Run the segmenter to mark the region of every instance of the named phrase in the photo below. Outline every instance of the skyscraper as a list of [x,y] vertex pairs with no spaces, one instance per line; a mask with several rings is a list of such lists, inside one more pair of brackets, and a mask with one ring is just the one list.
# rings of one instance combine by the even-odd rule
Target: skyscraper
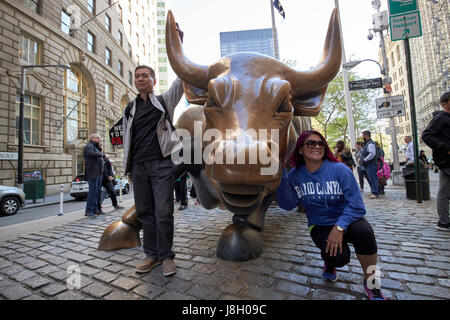
[[221,56],[223,57],[238,52],[258,52],[275,58],[275,54],[273,42],[273,37],[272,28],[266,29],[244,30],[240,31],[224,32],[220,32],[220,38]]

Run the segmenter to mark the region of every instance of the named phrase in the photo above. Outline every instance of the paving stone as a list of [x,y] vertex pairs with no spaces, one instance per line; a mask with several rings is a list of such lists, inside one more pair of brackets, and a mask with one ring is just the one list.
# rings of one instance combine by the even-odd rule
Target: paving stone
[[283,292],[301,296],[306,297],[309,292],[310,292],[310,288],[306,286],[299,285],[294,283],[282,280],[283,281],[280,281],[276,284],[275,289],[276,289]]
[[[140,285],[133,290],[133,292],[140,296],[142,296],[148,299],[149,299],[153,300],[167,291],[160,287],[151,284],[145,283]],[[176,291],[179,291],[175,289],[177,288],[172,288]]]
[[75,262],[81,263],[85,262],[89,260],[94,259],[92,257],[74,252],[68,251],[63,253],[62,252],[61,256],[70,260],[77,261]]
[[101,281],[106,283],[110,283],[111,282],[117,278],[117,275],[106,271],[104,271],[94,275],[93,278],[94,278]]
[[186,290],[186,294],[202,299],[209,300],[216,300],[220,297],[221,293],[220,291],[213,289],[202,287],[198,285],[193,285],[187,292]]
[[6,260],[0,259],[0,270],[7,267],[12,266],[12,262]]
[[170,283],[171,279],[172,278],[163,276],[162,273],[153,273],[157,270],[152,270],[152,272],[151,273],[146,275],[141,278],[142,281],[151,283],[151,284],[159,286],[165,286],[169,281]]
[[15,280],[19,282],[21,282],[28,279],[33,277],[36,276],[36,273],[28,270],[24,270],[20,272],[12,275],[11,276],[10,275],[11,279]]
[[322,279],[316,278],[311,278],[310,281],[310,286],[313,288],[330,288],[333,290],[339,290],[346,291],[349,285],[345,282],[341,282],[339,279],[337,282],[330,282]]
[[445,288],[434,286],[422,284],[407,283],[406,285],[408,286],[413,293],[423,295],[436,297],[448,299],[450,298],[450,288]]
[[45,300],[44,298],[38,295],[31,295],[22,299],[23,300],[27,300],[36,301]]
[[432,261],[425,261],[425,264],[429,267],[433,267],[439,269],[448,270],[449,266],[449,263],[440,262]]
[[177,270],[179,268],[186,269],[190,269],[191,267],[195,265],[195,263],[189,261],[177,260],[176,261]]
[[274,292],[274,291],[270,289],[253,286],[250,286],[250,287],[244,290],[242,294],[243,297],[255,300],[284,300],[286,295],[282,293],[278,292]]
[[198,298],[182,294],[177,292],[172,291],[168,291],[163,294],[157,297],[156,300],[198,300]]
[[128,291],[138,286],[141,282],[135,280],[130,278],[119,278],[110,284],[120,289],[123,289]]
[[50,273],[49,272],[48,276],[54,279],[59,281],[63,281],[69,277],[70,275],[67,271],[63,270],[61,270],[56,272]]
[[35,261],[22,265],[26,268],[31,270],[35,270],[43,267],[47,265],[48,265],[48,263],[43,261]]
[[440,285],[444,287],[450,288],[450,279],[438,279],[439,286]]
[[29,256],[24,256],[26,257],[16,258],[18,259],[13,259],[15,263],[23,265],[31,262],[35,262],[37,260]]
[[436,300],[436,298],[412,294],[404,292],[397,292],[395,294],[398,300]]
[[417,269],[417,274],[420,275],[427,275],[435,277],[444,277],[448,274],[442,270],[433,268],[429,268],[423,267],[425,268],[419,267]]
[[105,300],[113,300],[117,301],[132,300],[145,300],[145,298],[131,292],[115,291],[112,292],[104,297],[102,298]]
[[411,274],[407,274],[394,272],[388,272],[387,274],[390,278],[407,282],[416,282],[426,284],[432,284],[435,282],[434,281],[431,277],[427,276]]
[[5,297],[6,299],[11,300],[19,300],[29,296],[32,295],[32,292],[18,285],[13,285],[15,286],[10,286],[2,288],[0,288],[0,295]]
[[84,300],[86,298],[82,294],[78,292],[73,290],[69,290],[69,291],[64,292],[55,296],[54,298],[57,300],[76,300],[76,301],[80,300]]
[[118,263],[123,264],[131,260],[132,260],[132,258],[128,256],[124,255],[115,255],[107,259],[110,261]]
[[82,289],[82,292],[90,295],[98,299],[108,294],[112,291],[112,288],[111,288],[99,283],[94,283]]
[[250,284],[255,285],[262,287],[270,288],[274,282],[275,281],[273,277],[265,276],[266,275],[257,274],[249,272],[240,272],[239,277],[239,279],[241,279],[245,281]]
[[50,283],[51,283],[51,281],[41,276],[36,276],[32,278],[30,278],[28,279],[22,282],[22,283],[35,290]]
[[46,295],[49,296],[54,296],[59,294],[67,290],[67,287],[63,285],[59,284],[51,284],[51,285],[44,287],[41,292]]
[[381,261],[390,263],[395,264],[402,264],[410,266],[425,266],[425,262],[421,260],[415,259],[400,258],[394,257],[385,257],[381,256],[380,259]]
[[411,273],[415,274],[417,272],[415,267],[407,266],[399,264],[398,264],[383,263],[378,265],[380,268],[381,272],[391,271],[395,271],[405,273]]
[[338,293],[334,291],[321,289],[315,289],[312,295],[312,299],[315,300],[356,300],[356,297],[352,295],[342,293]]
[[109,271],[113,273],[117,273],[124,269],[124,266],[116,264],[113,264],[103,268],[104,270]]
[[176,277],[184,280],[189,281],[193,280],[198,274],[197,272],[189,271],[190,270],[178,269],[178,267],[175,276]]
[[306,275],[308,276],[321,278],[322,276],[322,269],[320,268],[316,268],[305,266],[299,266],[294,268],[294,272]]
[[275,278],[277,278],[287,280],[293,282],[294,282],[305,285],[307,284],[308,279],[307,277],[302,275],[285,272],[283,272],[279,271],[281,272],[277,272],[272,276]]

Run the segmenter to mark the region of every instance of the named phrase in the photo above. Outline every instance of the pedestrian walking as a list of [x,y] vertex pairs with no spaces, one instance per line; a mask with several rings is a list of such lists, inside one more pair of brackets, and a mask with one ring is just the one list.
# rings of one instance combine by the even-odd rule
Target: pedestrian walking
[[449,209],[450,193],[450,91],[443,94],[440,98],[440,103],[443,109],[444,110],[433,112],[433,118],[422,134],[422,139],[432,150],[433,162],[439,169],[439,188],[437,198],[437,210],[439,218],[436,228],[439,230],[449,231],[450,229]]
[[384,175],[381,174],[381,178],[379,173],[378,172],[383,169],[384,165],[384,160],[385,154],[379,143],[375,141],[376,152],[377,164],[377,173],[379,190],[379,194],[381,195],[385,195],[385,185],[387,185],[386,178],[385,180]]
[[360,190],[363,191],[364,191],[364,181],[365,173],[362,169],[361,164],[361,153],[363,146],[363,142],[359,141],[358,140],[355,144],[356,148],[355,159],[356,157],[356,164],[357,172],[359,180]]
[[286,210],[291,210],[300,204],[305,208],[311,237],[313,241],[320,250],[324,264],[322,276],[324,280],[335,282],[339,278],[335,269],[347,265],[350,261],[351,254],[348,243],[352,243],[364,273],[364,289],[370,300],[385,300],[379,282],[374,287],[372,280],[377,262],[377,244],[372,227],[364,217],[366,213],[365,206],[354,175],[341,163],[334,157],[324,138],[318,131],[309,130],[302,133],[298,139],[294,153],[290,158],[291,165],[296,167],[289,172],[284,168],[282,174],[281,182],[276,192],[279,205]]
[[183,210],[187,208],[188,204],[187,197],[187,183],[186,181],[187,177],[187,173],[185,172],[176,180],[175,185],[175,191],[176,201],[180,203],[179,210]]
[[85,216],[94,217],[95,215],[102,214],[102,212],[98,210],[98,200],[102,182],[103,166],[103,156],[99,142],[101,137],[96,133],[92,133],[89,138],[89,142],[85,147],[83,151],[83,156],[85,164],[85,174],[87,178],[88,182],[89,189],[86,203]]
[[427,166],[429,165],[428,160],[428,159],[424,150],[420,150],[419,155],[419,160],[420,160]]
[[[184,92],[181,78],[177,78],[168,90],[158,97],[153,90],[156,82],[154,70],[150,67],[141,65],[135,68],[134,83],[139,93],[135,99],[127,105],[124,111],[123,121],[124,139],[124,170],[134,185],[134,198],[137,217],[143,225],[143,249],[147,257],[143,262],[137,265],[135,271],[139,273],[149,272],[162,262],[163,276],[170,276],[176,273],[176,266],[174,260],[175,254],[172,250],[174,231],[174,165],[171,159],[172,150],[181,146],[181,141],[172,141],[172,134],[175,130],[172,123],[174,111]],[[183,33],[178,29],[182,41]]]
[[101,211],[103,202],[107,191],[108,195],[109,194],[112,204],[115,210],[119,210],[125,208],[118,205],[117,199],[114,188],[114,171],[113,171],[109,155],[104,154],[104,163],[102,179],[102,186],[104,189],[99,194],[99,206],[98,204],[99,211]]
[[361,152],[361,165],[362,169],[365,173],[369,182],[371,189],[371,195],[368,197],[371,199],[375,199],[379,197],[378,183],[377,172],[377,164],[376,147],[374,142],[371,138],[371,134],[369,130],[362,131],[362,137],[364,141],[364,145]]
[[338,160],[339,160],[350,168],[351,171],[353,171],[353,167],[355,166],[355,162],[352,155],[351,150],[347,147],[345,145],[344,141],[340,140],[336,142],[335,150],[336,148],[337,150]]
[[414,147],[413,142],[411,136],[405,136],[404,141],[407,145],[406,154],[406,159],[405,159],[407,163],[410,162],[414,162]]

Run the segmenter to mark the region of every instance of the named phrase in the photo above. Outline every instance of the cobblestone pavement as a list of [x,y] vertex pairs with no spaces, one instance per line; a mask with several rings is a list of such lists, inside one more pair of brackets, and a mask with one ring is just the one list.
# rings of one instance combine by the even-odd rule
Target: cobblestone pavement
[[[50,300],[55,299],[235,299],[322,299],[343,300],[364,299],[361,268],[353,253],[350,264],[338,270],[339,281],[333,284],[325,283],[321,278],[323,262],[317,249],[308,235],[305,214],[292,211],[288,212],[272,206],[267,213],[263,234],[264,252],[259,258],[244,262],[233,262],[221,260],[216,257],[216,245],[222,230],[231,222],[231,214],[219,209],[208,211],[191,201],[187,210],[181,211],[175,210],[175,227],[174,250],[176,254],[177,274],[169,278],[163,276],[161,266],[144,275],[135,275],[134,268],[144,257],[141,247],[107,252],[96,249],[101,235],[106,226],[120,218],[123,212],[112,212],[104,216],[83,219],[69,224],[19,237],[0,243],[0,299]],[[379,264],[382,274],[382,284],[385,295],[391,299],[450,299],[450,233],[435,230],[437,217],[435,201],[426,201],[421,205],[405,198],[405,189],[387,188],[386,196],[371,201],[365,194],[368,219],[375,231],[379,249]],[[71,289],[75,284],[73,276],[78,267],[81,272],[80,289]]]

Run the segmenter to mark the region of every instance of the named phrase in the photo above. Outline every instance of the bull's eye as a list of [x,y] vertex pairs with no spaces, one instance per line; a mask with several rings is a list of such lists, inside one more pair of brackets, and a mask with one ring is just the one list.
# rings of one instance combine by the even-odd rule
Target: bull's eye
[[287,98],[282,101],[282,102],[278,107],[276,113],[288,112],[292,112],[293,110],[292,104],[288,98]]

